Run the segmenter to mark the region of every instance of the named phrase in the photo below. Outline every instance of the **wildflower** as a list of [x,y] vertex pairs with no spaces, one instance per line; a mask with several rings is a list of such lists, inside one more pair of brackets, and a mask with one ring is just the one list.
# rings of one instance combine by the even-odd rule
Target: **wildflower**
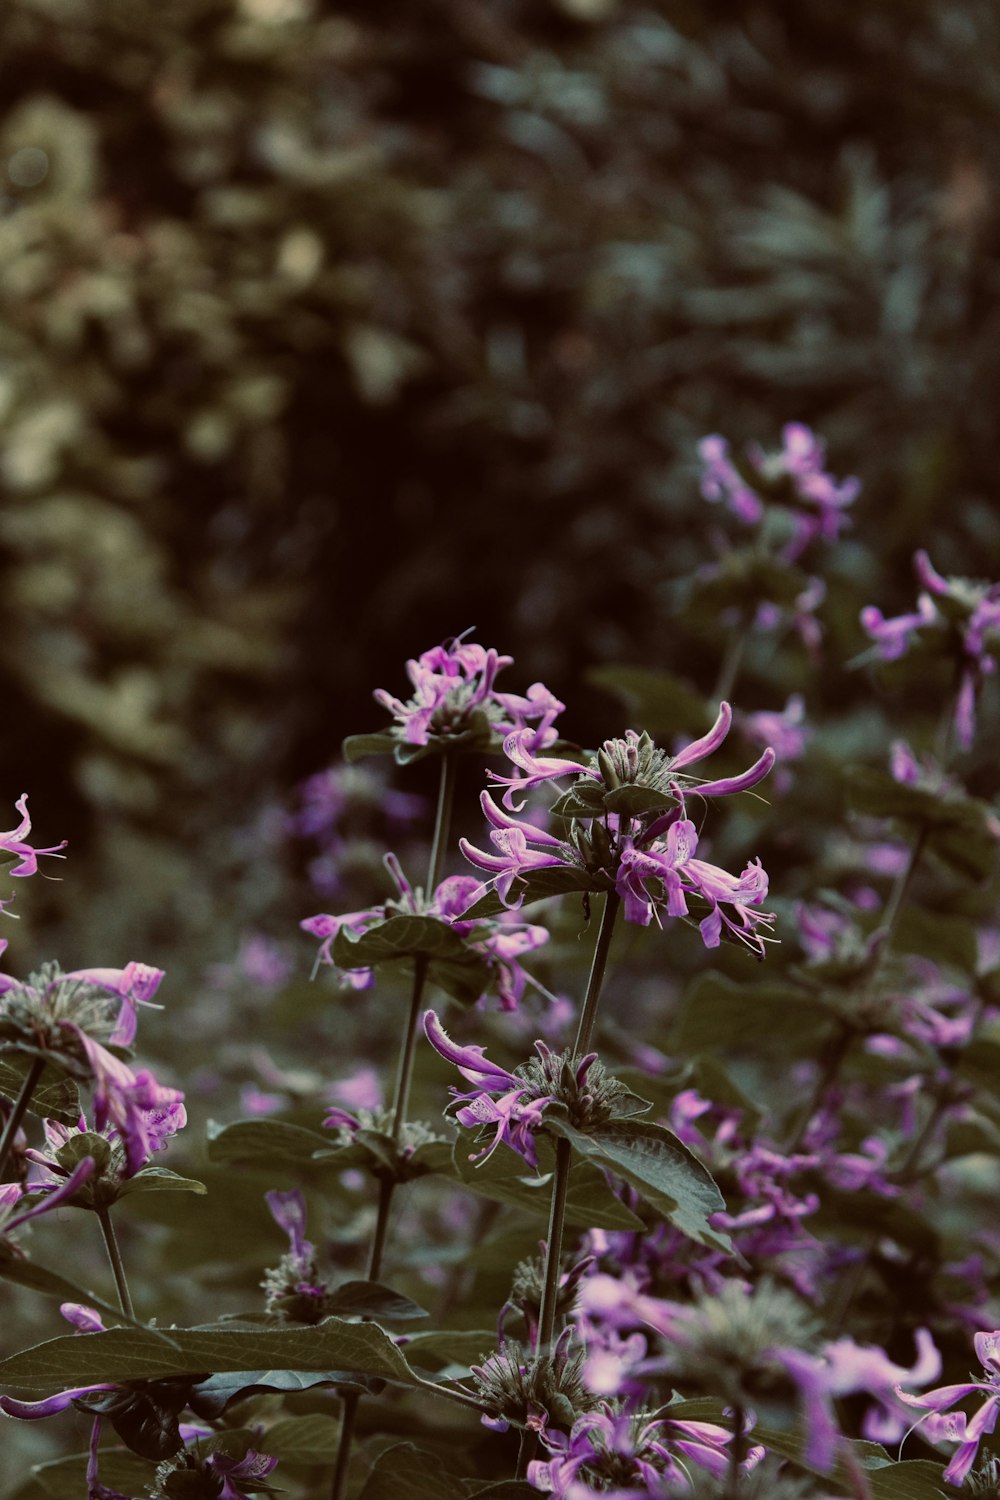
[[515,1341],[505,1341],[478,1366],[471,1366],[478,1394],[486,1409],[481,1422],[495,1430],[506,1431],[513,1422],[539,1434],[554,1429],[569,1430],[579,1414],[594,1405],[581,1380],[583,1350],[571,1351],[572,1330],[566,1328],[548,1354],[533,1354]]
[[[929,1414],[918,1421],[923,1434],[930,1441],[956,1441],[959,1445],[942,1476],[949,1484],[961,1485],[971,1470],[982,1438],[993,1433],[1000,1411],[1000,1330],[976,1332],[973,1341],[976,1353],[983,1368],[982,1380],[943,1386],[917,1397],[896,1386],[896,1396],[908,1406],[925,1410]],[[983,1393],[987,1397],[972,1416],[949,1410],[958,1402],[976,1393]]]
[[837,482],[825,469],[825,444],[804,423],[790,422],[782,429],[782,449],[769,453],[755,443],[747,449],[747,476],[730,460],[728,440],[716,434],[703,438],[697,447],[703,464],[701,492],[711,502],[725,501],[729,509],[748,525],[758,524],[765,516],[765,500],[788,510],[793,530],[781,556],[788,562],[795,561],[816,538],[832,542],[849,523],[845,513],[860,493],[860,481],[854,476]]
[[[323,939],[316,962],[334,965],[333,946],[342,930],[363,938],[394,917],[411,916],[429,918],[445,923],[456,940],[449,958],[465,959],[470,984],[475,976],[484,981],[484,988],[495,990],[503,1010],[516,1009],[528,979],[520,964],[520,957],[549,941],[545,928],[516,923],[505,912],[500,919],[470,919],[463,917],[479,891],[479,882],[468,876],[450,876],[440,883],[428,902],[421,889],[410,885],[395,856],[389,853],[383,860],[396,886],[397,896],[380,906],[338,917],[323,913],[300,922],[301,928]],[[347,982],[355,989],[367,988],[375,981],[372,968],[360,965],[347,970]],[[412,957],[414,952],[404,946],[397,951],[389,948],[381,957]]]
[[138,1075],[131,1124],[132,1145],[117,1123],[106,1123],[100,1131],[92,1131],[83,1115],[75,1129],[50,1119],[44,1122],[45,1149],[27,1148],[25,1158],[42,1169],[45,1175],[29,1185],[31,1193],[49,1193],[59,1188],[70,1174],[82,1139],[95,1158],[95,1173],[77,1197],[77,1202],[86,1207],[103,1207],[115,1201],[122,1193],[125,1184],[147,1165],[155,1153],[165,1148],[172,1136],[186,1124],[186,1112],[180,1091],[161,1087],[148,1075]]
[[[16,1183],[0,1184],[0,1253],[11,1253],[13,1248],[10,1243],[2,1238],[32,1219],[50,1211],[73,1198],[77,1192],[94,1174],[96,1166],[93,1157],[85,1156],[76,1165],[62,1184],[57,1186],[42,1199],[19,1211],[18,1206],[21,1199],[29,1193]],[[1,1405],[4,1398],[0,1398],[0,1409],[6,1409]]]
[[485,749],[513,730],[524,730],[537,750],[555,741],[554,721],[564,706],[540,683],[533,684],[524,696],[498,692],[494,687],[497,674],[514,659],[470,642],[455,639],[407,662],[407,672],[414,689],[413,697],[405,702],[378,688],[373,696],[394,718],[391,732],[402,746],[422,747],[471,743]]
[[459,1068],[462,1076],[478,1087],[474,1092],[464,1094],[452,1088],[454,1099],[462,1105],[455,1111],[458,1122],[467,1127],[496,1126],[491,1143],[469,1159],[484,1160],[503,1142],[524,1158],[528,1165],[537,1168],[538,1160],[534,1139],[535,1132],[542,1126],[544,1107],[556,1096],[533,1091],[526,1080],[487,1060],[484,1049],[479,1045],[457,1046],[446,1034],[434,1012],[429,1010],[424,1016],[424,1029],[428,1039],[439,1054]]
[[975,733],[976,706],[985,678],[996,671],[996,659],[991,650],[1000,639],[1000,584],[943,576],[934,569],[925,550],[914,554],[914,567],[923,589],[918,598],[916,611],[888,620],[875,605],[866,606],[861,612],[861,623],[875,643],[878,655],[887,662],[903,657],[915,640],[938,648],[954,662],[959,682],[952,719],[959,745],[966,750],[971,747]]
[[16,810],[21,814],[21,821],[16,828],[7,832],[0,832],[0,855],[12,855],[19,861],[6,872],[11,876],[25,877],[35,874],[38,868],[38,858],[42,856],[65,857],[61,852],[68,842],[64,839],[60,844],[43,849],[36,849],[24,842],[31,829],[31,822],[27,809],[27,794],[23,794],[15,803]]
[[275,1222],[288,1234],[290,1247],[276,1268],[268,1269],[261,1284],[266,1294],[266,1311],[280,1315],[287,1320],[313,1324],[325,1317],[328,1289],[328,1283],[319,1279],[315,1247],[306,1237],[306,1204],[301,1190],[295,1189],[287,1191],[271,1190],[264,1196]]

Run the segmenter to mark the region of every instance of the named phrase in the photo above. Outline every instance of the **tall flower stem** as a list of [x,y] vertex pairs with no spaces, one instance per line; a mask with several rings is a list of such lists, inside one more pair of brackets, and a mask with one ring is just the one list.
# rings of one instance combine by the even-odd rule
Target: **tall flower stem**
[[618,892],[612,890],[607,894],[591,968],[586,995],[580,1016],[574,1047],[575,1057],[582,1057],[589,1049],[594,1029],[616,919],[621,902]]
[[[409,1011],[400,1047],[392,1108],[392,1141],[398,1147],[407,1114],[420,1016],[428,966],[428,958],[423,954],[415,959]],[[429,901],[440,882],[451,824],[457,771],[457,756],[447,751],[442,757],[435,822],[424,897]],[[331,1500],[341,1500],[348,1475],[353,1435],[361,1393],[351,1392],[343,1397],[338,1448],[331,1488]],[[393,1177],[380,1178],[377,1216],[369,1256],[367,1280],[377,1281],[381,1273],[392,1203],[397,1183]]]
[[0,1141],[0,1182],[4,1182],[4,1175],[13,1147],[17,1132],[29,1105],[32,1095],[45,1067],[45,1060],[40,1057],[34,1057],[7,1120]]
[[540,1354],[546,1353],[552,1344],[558,1299],[563,1238],[571,1161],[571,1147],[567,1140],[558,1138],[555,1148],[555,1161],[546,1248],[545,1274],[539,1316],[536,1352]]
[[134,1311],[120,1250],[111,1217],[109,1208],[105,1206],[96,1210],[109,1260],[114,1278],[122,1311],[128,1317],[134,1320]]
[[732,1411],[732,1438],[729,1453],[729,1483],[727,1493],[727,1500],[735,1500],[740,1488],[741,1466],[744,1456],[744,1438],[745,1412],[741,1406],[735,1405]]

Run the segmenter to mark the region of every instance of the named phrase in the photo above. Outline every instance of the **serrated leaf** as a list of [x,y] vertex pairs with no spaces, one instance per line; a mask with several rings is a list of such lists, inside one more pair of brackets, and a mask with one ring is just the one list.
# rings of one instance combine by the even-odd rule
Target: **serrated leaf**
[[137,1194],[168,1191],[204,1194],[208,1191],[205,1184],[197,1180],[183,1177],[169,1169],[157,1167],[147,1167],[124,1181],[119,1187],[119,1197]]
[[0,1383],[38,1391],[104,1382],[153,1380],[170,1376],[252,1370],[307,1371],[346,1370],[410,1385],[414,1379],[406,1360],[388,1335],[374,1323],[349,1323],[333,1317],[314,1327],[239,1331],[215,1327],[165,1330],[173,1342],[172,1348],[148,1330],[124,1328],[62,1336],[17,1353],[0,1362]]
[[353,1280],[344,1283],[327,1296],[325,1305],[330,1314],[346,1317],[350,1316],[380,1318],[401,1321],[426,1318],[430,1314],[410,1298],[379,1282],[360,1280]]
[[337,1418],[317,1413],[285,1418],[272,1424],[266,1431],[264,1445],[268,1454],[281,1459],[303,1463],[330,1463],[336,1460],[339,1448],[341,1426]]
[[460,1479],[444,1470],[440,1455],[428,1452],[411,1443],[400,1443],[384,1451],[375,1462],[358,1500],[464,1500],[465,1488]]
[[[81,1113],[80,1095],[77,1086],[62,1068],[48,1064],[44,1070],[32,1094],[30,1112],[40,1118],[50,1118],[73,1127],[78,1126]],[[16,1099],[33,1060],[32,1056],[4,1046],[0,1060],[0,1094],[12,1102]]]
[[730,1237],[712,1228],[708,1221],[709,1214],[725,1209],[725,1200],[708,1170],[673,1133],[656,1123],[631,1120],[610,1120],[585,1133],[557,1115],[546,1117],[546,1127],[568,1140],[576,1156],[614,1173],[639,1191],[645,1201],[689,1237],[709,1247],[732,1252]]
[[[554,1153],[551,1144],[540,1137],[536,1141],[539,1158],[540,1174],[534,1174],[516,1153],[502,1147],[477,1164],[469,1159],[467,1135],[455,1143],[452,1160],[453,1174],[458,1181],[486,1197],[527,1209],[544,1220],[548,1216]],[[575,1227],[642,1230],[644,1223],[614,1195],[601,1171],[584,1161],[577,1161],[571,1170],[567,1206],[567,1222]]]
[[224,1126],[209,1120],[206,1130],[207,1155],[210,1161],[221,1164],[243,1163],[264,1169],[275,1166],[307,1165],[332,1152],[330,1138],[317,1132],[275,1119],[263,1118],[238,1121]]

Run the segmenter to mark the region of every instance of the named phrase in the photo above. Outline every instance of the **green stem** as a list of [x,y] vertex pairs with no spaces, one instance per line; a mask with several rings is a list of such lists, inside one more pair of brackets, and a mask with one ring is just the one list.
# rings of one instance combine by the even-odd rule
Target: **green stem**
[[5,1125],[0,1142],[0,1183],[5,1180],[5,1172],[14,1144],[17,1132],[28,1107],[33,1092],[44,1070],[45,1062],[42,1057],[34,1057],[32,1061]]
[[592,1037],[612,939],[615,922],[621,901],[617,891],[611,890],[607,894],[598,937],[594,952],[585,1000],[581,1012],[574,1047],[574,1056],[579,1058],[585,1055],[589,1049]]
[[526,1479],[528,1467],[537,1449],[538,1434],[532,1429],[526,1427],[521,1430],[519,1448],[514,1479],[522,1481]]
[[732,1439],[729,1452],[729,1485],[727,1493],[727,1500],[735,1500],[739,1493],[741,1472],[740,1468],[744,1455],[744,1428],[745,1414],[742,1406],[736,1405],[732,1411]]
[[536,1351],[539,1355],[548,1351],[553,1339],[559,1290],[563,1232],[571,1162],[571,1147],[567,1140],[560,1138],[556,1141],[555,1162],[546,1250],[545,1275],[539,1317]]
[[810,1122],[839,1073],[849,1051],[856,1033],[844,1025],[830,1041],[826,1049],[825,1061],[810,1097],[797,1116],[795,1127],[785,1149],[787,1154],[792,1154],[798,1150]]
[[390,1209],[396,1183],[392,1177],[385,1176],[379,1179],[379,1198],[376,1225],[370,1251],[367,1279],[371,1281],[377,1281],[381,1273]]
[[426,897],[429,902],[440,881],[452,817],[458,762],[456,752],[450,751],[442,755],[435,824],[427,878]]
[[[392,1141],[398,1148],[407,1115],[423,996],[429,961],[426,955],[419,955],[415,960],[409,1012],[400,1048],[392,1109]],[[429,902],[440,882],[451,822],[457,771],[457,756],[447,751],[442,758],[435,823],[424,898]],[[352,1392],[343,1397],[340,1435],[331,1489],[331,1500],[341,1500],[347,1478],[360,1393]],[[397,1184],[394,1178],[380,1178],[377,1218],[369,1255],[368,1280],[376,1281],[381,1273],[393,1197]],[[460,1398],[465,1405],[471,1403],[471,1398]]]
[[331,1487],[331,1500],[341,1500],[347,1478],[356,1414],[360,1399],[359,1392],[349,1392],[342,1399],[341,1424],[337,1457]]
[[108,1206],[96,1210],[117,1290],[122,1313],[134,1320],[134,1311],[118,1243]]
[[392,1140],[398,1145],[407,1113],[419,1023],[429,958],[422,953],[415,960],[410,1007],[399,1056],[393,1106]]
[[888,945],[893,933],[902,905],[927,842],[929,831],[927,825],[921,825],[912,846],[906,866],[897,877],[887,902],[881,926],[884,933],[883,952]]
[[716,704],[730,697],[737,678],[748,641],[749,632],[741,615],[733,626],[726,649],[711,696],[711,701]]

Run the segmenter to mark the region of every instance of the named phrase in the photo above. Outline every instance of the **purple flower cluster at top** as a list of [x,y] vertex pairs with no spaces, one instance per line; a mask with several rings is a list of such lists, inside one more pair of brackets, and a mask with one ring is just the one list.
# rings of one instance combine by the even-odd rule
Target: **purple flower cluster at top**
[[[685,796],[711,797],[731,794],[754,787],[772,768],[776,754],[768,747],[749,769],[738,775],[700,783],[685,772],[721,746],[729,731],[733,713],[724,702],[712,730],[670,758],[629,730],[623,741],[610,742],[588,763],[535,755],[524,732],[515,732],[505,740],[505,750],[517,773],[509,777],[488,770],[489,778],[504,788],[503,806],[518,811],[524,806],[515,795],[538,784],[574,777],[579,785],[592,781],[596,789],[615,794],[632,774],[636,786],[661,794],[663,811],[647,817],[605,812],[599,820],[608,842],[603,877],[623,900],[626,920],[639,924],[688,914],[687,896],[694,895],[708,903],[709,911],[699,924],[705,946],[718,947],[723,928],[761,954],[764,940],[757,928],[771,924],[774,917],[759,910],[769,886],[759,859],[747,865],[738,877],[696,856],[699,834],[686,813]],[[591,852],[531,823],[506,814],[486,791],[480,796],[495,852],[481,850],[464,838],[459,844],[469,861],[490,874],[492,887],[509,908],[520,906],[530,875],[543,869],[565,869],[594,874]],[[611,768],[613,758],[621,764],[622,779]]]
[[861,622],[885,662],[901,658],[917,639],[928,645],[936,641],[954,660],[959,675],[954,714],[954,728],[961,748],[970,749],[975,735],[976,704],[985,678],[996,672],[996,658],[992,653],[1000,643],[1000,583],[978,583],[960,578],[947,578],[936,572],[926,552],[920,549],[912,561],[922,588],[915,611],[887,619],[875,604],[861,610]]
[[407,672],[414,689],[413,697],[405,702],[382,689],[375,690],[376,701],[389,711],[407,743],[417,746],[467,733],[477,712],[491,732],[500,736],[529,727],[531,747],[539,750],[555,741],[554,720],[565,707],[539,682],[529,687],[525,696],[497,691],[494,684],[498,673],[514,659],[471,642],[457,640],[431,649],[407,663]]

